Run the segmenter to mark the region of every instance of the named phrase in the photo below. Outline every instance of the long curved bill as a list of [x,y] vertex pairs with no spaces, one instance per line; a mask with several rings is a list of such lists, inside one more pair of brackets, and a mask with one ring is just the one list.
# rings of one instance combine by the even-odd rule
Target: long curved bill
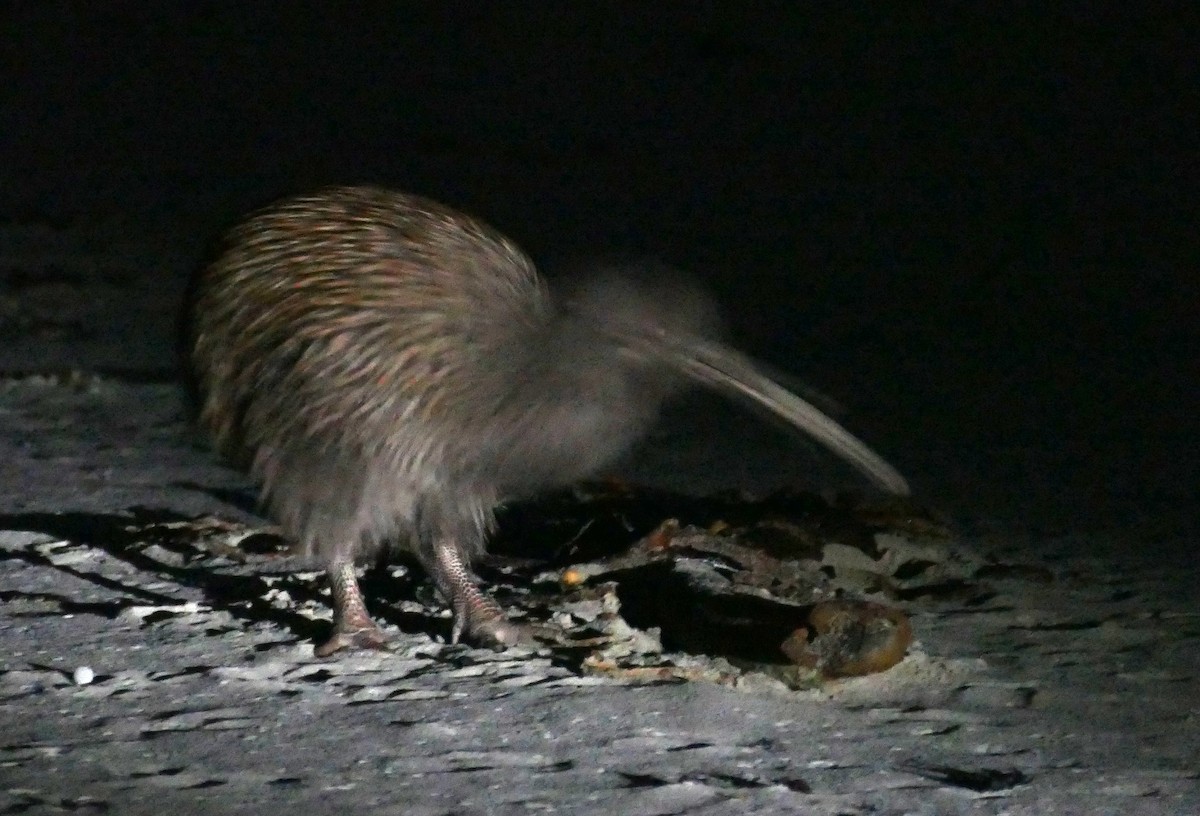
[[865,444],[813,405],[765,376],[749,358],[722,344],[693,337],[682,339],[659,338],[665,358],[675,368],[692,379],[725,394],[759,405],[789,424],[806,432],[863,473],[882,489],[898,495],[909,495],[909,484],[898,471]]

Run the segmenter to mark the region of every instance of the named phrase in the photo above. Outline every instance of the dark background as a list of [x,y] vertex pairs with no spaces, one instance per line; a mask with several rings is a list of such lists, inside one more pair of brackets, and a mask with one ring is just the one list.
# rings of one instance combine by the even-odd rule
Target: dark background
[[0,5],[0,222],[72,228],[96,224],[171,251],[144,270],[170,304],[207,244],[237,215],[282,194],[323,184],[371,181],[423,193],[481,216],[512,236],[547,268],[577,256],[609,252],[648,254],[693,272],[718,292],[740,345],[831,395],[845,406],[844,419],[912,476],[920,491],[960,511],[994,513],[1043,525],[1115,524],[1194,509],[1197,478],[1197,170],[1200,123],[1194,30],[1162,10],[1105,12],[1103,4],[993,11],[980,4],[899,12],[873,4],[851,13],[791,3],[571,3],[37,2]]

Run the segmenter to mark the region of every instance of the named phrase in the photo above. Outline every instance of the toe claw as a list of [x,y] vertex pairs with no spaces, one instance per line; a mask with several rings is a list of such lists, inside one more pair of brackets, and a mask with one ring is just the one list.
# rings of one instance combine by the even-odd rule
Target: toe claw
[[529,645],[534,641],[527,628],[511,621],[504,617],[498,617],[482,621],[468,622],[467,629],[471,639],[483,646],[490,646],[498,651],[521,645]]
[[375,626],[347,631],[336,630],[328,640],[314,648],[314,654],[318,657],[327,657],[344,650],[370,650],[385,651],[389,650],[389,642],[383,633]]

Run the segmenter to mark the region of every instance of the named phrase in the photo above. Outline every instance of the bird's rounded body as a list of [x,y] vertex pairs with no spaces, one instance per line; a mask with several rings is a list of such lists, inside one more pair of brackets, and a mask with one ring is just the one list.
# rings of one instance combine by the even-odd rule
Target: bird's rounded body
[[601,277],[563,297],[553,296],[525,253],[489,226],[427,199],[372,187],[340,187],[288,199],[255,214],[230,233],[217,259],[199,274],[190,305],[189,362],[198,397],[199,418],[223,453],[261,481],[266,506],[304,552],[329,566],[341,639],[325,648],[376,644],[353,580],[353,565],[389,544],[413,550],[455,608],[457,630],[506,645],[516,637],[496,606],[475,588],[468,567],[484,546],[496,503],[587,476],[629,447],[650,426],[662,401],[689,378],[767,405],[820,437],[831,428],[846,436],[824,440],[855,461],[886,484],[891,469],[823,415],[758,375],[746,360],[705,336],[709,313],[701,299],[676,287],[669,294],[627,278]]

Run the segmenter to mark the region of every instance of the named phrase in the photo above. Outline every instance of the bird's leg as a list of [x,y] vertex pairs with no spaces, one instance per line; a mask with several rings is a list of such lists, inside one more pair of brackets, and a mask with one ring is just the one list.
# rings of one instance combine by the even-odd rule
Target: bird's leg
[[387,648],[387,638],[368,615],[352,561],[335,561],[326,569],[331,590],[333,615],[333,633],[330,639],[314,648],[316,656],[325,657],[344,649],[371,649],[382,650]]
[[427,568],[438,589],[450,604],[453,615],[452,642],[457,643],[464,634],[474,641],[500,649],[517,644],[528,639],[523,627],[508,620],[500,606],[481,591],[469,566],[469,560],[455,539],[448,537],[439,537],[434,544],[432,562]]

